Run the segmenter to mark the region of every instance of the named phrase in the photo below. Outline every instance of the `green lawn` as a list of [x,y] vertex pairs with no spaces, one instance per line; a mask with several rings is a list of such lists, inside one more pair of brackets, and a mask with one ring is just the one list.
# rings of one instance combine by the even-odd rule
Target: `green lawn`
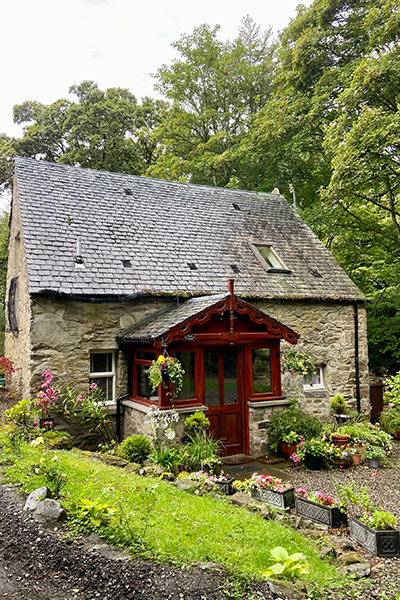
[[[302,537],[292,529],[275,521],[267,521],[241,508],[233,507],[225,497],[198,496],[178,489],[170,483],[142,477],[115,467],[108,466],[87,456],[78,450],[67,451],[57,451],[57,456],[61,459],[63,471],[67,474],[69,480],[64,493],[66,502],[83,498],[100,501],[119,511],[122,505],[124,515],[129,516],[129,530],[142,532],[147,516],[149,525],[146,537],[147,546],[153,557],[179,564],[187,564],[191,561],[209,561],[223,563],[229,572],[241,576],[250,576],[256,579],[261,578],[269,562],[270,550],[276,546],[283,546],[290,552],[304,552],[310,567],[310,573],[305,578],[319,587],[332,587],[342,582],[333,565],[318,558],[315,543]],[[3,471],[11,481],[22,481],[24,489],[30,491],[44,483],[42,477],[35,475],[31,465],[38,462],[42,454],[42,449],[23,445],[17,463],[11,467],[3,466]],[[111,540],[114,532],[121,531],[121,519],[113,518],[105,533]],[[150,497],[155,501],[150,510],[146,511],[146,493],[144,489],[155,485],[155,494]]]

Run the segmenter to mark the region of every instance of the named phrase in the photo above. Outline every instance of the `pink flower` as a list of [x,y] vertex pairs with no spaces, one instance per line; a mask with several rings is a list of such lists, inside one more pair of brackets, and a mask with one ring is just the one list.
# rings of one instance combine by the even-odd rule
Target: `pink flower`
[[388,406],[388,408],[392,408],[393,407],[393,403],[389,403]]
[[79,396],[78,397],[76,401],[77,403],[81,403],[83,400],[83,396],[81,395]]
[[90,389],[93,390],[94,390],[98,387],[96,383],[92,383],[91,385],[90,383]]
[[39,423],[37,420],[33,422],[33,426],[36,427],[40,424]]

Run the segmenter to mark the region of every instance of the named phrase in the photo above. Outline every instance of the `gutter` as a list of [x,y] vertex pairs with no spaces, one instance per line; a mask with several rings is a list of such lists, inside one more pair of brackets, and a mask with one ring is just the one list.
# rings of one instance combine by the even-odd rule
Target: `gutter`
[[355,366],[356,393],[357,408],[357,412],[360,413],[361,411],[361,404],[360,385],[359,362],[359,331],[358,308],[358,302],[354,301],[354,336]]

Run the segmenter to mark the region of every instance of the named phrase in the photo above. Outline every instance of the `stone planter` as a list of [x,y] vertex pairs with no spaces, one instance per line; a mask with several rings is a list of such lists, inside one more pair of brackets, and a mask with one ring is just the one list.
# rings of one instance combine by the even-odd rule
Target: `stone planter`
[[318,523],[326,525],[330,528],[339,528],[343,525],[347,525],[347,515],[344,513],[337,507],[326,506],[307,499],[297,495],[296,500],[296,515],[300,516]]
[[224,494],[228,495],[232,494],[232,484],[235,479],[234,477],[230,477],[232,478],[227,478],[227,480],[225,481],[217,481],[213,482],[218,486],[220,494]]
[[304,463],[306,468],[313,471],[322,469],[324,465],[324,460],[322,456],[315,456],[310,454],[306,454],[304,458]]
[[294,488],[291,488],[283,492],[279,492],[268,488],[262,488],[254,485],[251,489],[251,495],[253,498],[269,504],[270,505],[282,509],[293,507],[295,504],[295,499]]
[[297,444],[289,444],[285,442],[282,442],[280,447],[281,453],[285,459],[289,460],[291,455],[297,451]]
[[399,531],[394,529],[392,530],[379,531],[371,528],[356,518],[351,516],[350,521],[350,538],[359,543],[362,547],[376,556],[389,557],[399,556],[400,552],[400,548]]

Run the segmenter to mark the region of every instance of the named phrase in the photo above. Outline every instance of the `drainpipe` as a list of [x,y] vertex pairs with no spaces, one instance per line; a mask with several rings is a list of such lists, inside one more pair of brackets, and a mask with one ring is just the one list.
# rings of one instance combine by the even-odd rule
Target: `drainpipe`
[[120,443],[121,441],[121,422],[120,424],[121,418],[121,409],[122,401],[128,398],[129,398],[130,394],[126,393],[120,396],[119,396],[116,402],[116,434],[117,442]]
[[356,300],[354,303],[354,326],[355,342],[354,346],[355,354],[355,368],[356,390],[357,410],[359,414],[361,411],[360,381],[359,368],[359,333],[358,310],[358,303]]

